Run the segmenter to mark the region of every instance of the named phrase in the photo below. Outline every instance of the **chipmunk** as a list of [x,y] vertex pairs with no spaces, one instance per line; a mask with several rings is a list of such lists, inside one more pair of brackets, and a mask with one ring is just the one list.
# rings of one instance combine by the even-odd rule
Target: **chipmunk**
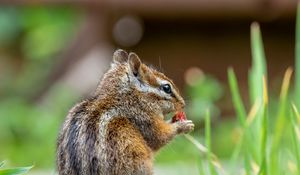
[[164,120],[166,115],[170,113],[183,110],[185,103],[174,83],[162,73],[142,63],[138,56],[134,53],[128,53],[119,49],[113,53],[113,61],[109,70],[105,73],[96,90],[92,98],[84,100],[72,108],[66,118],[59,135],[57,146],[57,165],[59,175],[148,175],[153,174],[153,157],[155,152],[170,141],[177,135],[187,133],[193,130],[194,126],[193,122],[189,120],[170,122]]

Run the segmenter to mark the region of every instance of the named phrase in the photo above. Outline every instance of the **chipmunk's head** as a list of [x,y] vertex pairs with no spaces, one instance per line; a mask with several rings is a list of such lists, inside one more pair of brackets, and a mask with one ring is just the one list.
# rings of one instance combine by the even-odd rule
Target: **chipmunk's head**
[[149,108],[154,112],[159,113],[164,115],[173,112],[180,110],[185,106],[185,102],[181,96],[178,89],[172,81],[162,73],[142,63],[138,56],[134,53],[129,53],[128,55],[125,51],[118,49],[120,50],[115,51],[113,58],[113,69],[123,70],[118,72],[123,72],[122,80],[124,88],[128,89],[132,92],[132,96],[136,96],[140,103]]

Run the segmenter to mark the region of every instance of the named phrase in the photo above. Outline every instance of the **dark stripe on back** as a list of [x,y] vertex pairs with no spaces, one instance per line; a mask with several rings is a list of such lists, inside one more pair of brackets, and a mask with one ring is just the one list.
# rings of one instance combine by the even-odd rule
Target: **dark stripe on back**
[[81,173],[82,165],[81,158],[79,158],[78,153],[77,146],[78,148],[78,137],[80,128],[79,127],[79,119],[76,114],[71,120],[70,122],[69,135],[68,140],[66,146],[66,150],[68,151],[70,167],[72,169],[73,173],[73,174],[80,175]]
[[88,154],[88,162],[89,160],[88,166],[89,172],[91,175],[95,175],[100,174],[99,160],[98,159],[96,156],[95,146],[97,143],[98,130],[97,123],[98,117],[91,117],[90,115],[90,117],[86,119],[86,124],[85,122],[86,128],[85,135],[86,133],[85,148],[86,154]]

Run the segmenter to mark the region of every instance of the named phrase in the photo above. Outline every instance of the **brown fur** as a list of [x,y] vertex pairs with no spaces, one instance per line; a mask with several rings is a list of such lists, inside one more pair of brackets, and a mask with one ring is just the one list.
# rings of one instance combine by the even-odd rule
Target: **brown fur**
[[[152,165],[153,153],[166,144],[177,134],[186,133],[192,130],[194,125],[191,121],[171,123],[166,122],[163,115],[180,110],[184,107],[184,102],[173,82],[161,73],[154,70],[142,63],[136,54],[132,53],[128,55],[125,51],[119,50],[114,53],[114,61],[111,67],[102,79],[92,98],[86,100],[74,106],[70,111],[59,134],[57,148],[57,164],[59,175],[103,175],[152,174]],[[160,89],[162,79],[165,82],[169,82],[172,87],[172,94],[167,94]]]

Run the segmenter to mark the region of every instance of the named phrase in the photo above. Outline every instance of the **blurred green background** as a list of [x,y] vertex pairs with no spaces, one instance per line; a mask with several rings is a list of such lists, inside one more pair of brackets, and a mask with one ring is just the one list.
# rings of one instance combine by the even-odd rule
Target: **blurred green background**
[[9,161],[12,165],[30,165],[34,164],[37,168],[54,168],[55,144],[58,131],[64,118],[72,104],[79,99],[80,95],[75,93],[66,86],[59,83],[54,84],[47,90],[47,94],[40,98],[34,96],[41,89],[41,85],[48,81],[48,76],[59,59],[56,58],[71,41],[75,34],[75,30],[78,25],[80,12],[70,8],[60,7],[55,8],[37,7],[0,7],[0,51],[1,55],[0,74],[0,94],[1,98],[0,103],[0,138],[1,142],[0,147],[0,159]]
[[[204,115],[209,108],[212,123],[211,140],[212,150],[228,167],[231,156],[242,135],[242,130],[235,117],[234,107],[227,81],[227,68],[233,66],[239,81],[241,96],[248,111],[254,102],[248,92],[247,75],[251,65],[250,28],[251,21],[260,20],[264,37],[270,87],[270,116],[277,115],[278,99],[282,77],[286,68],[294,63],[294,34],[296,5],[292,0],[282,3],[270,1],[266,4],[261,1],[254,2],[248,1],[241,2],[233,0],[224,3],[232,3],[232,8],[225,6],[221,8],[213,2],[188,0],[183,7],[182,2],[176,1],[167,9],[166,3],[145,1],[146,7],[139,3],[118,1],[114,4],[106,1],[73,2],[69,1],[55,2],[47,1],[43,3],[22,0],[4,4],[0,6],[0,161],[5,160],[9,166],[24,166],[35,165],[31,173],[35,172],[49,174],[55,172],[55,150],[58,131],[69,109],[77,102],[92,93],[101,77],[108,67],[113,52],[117,47],[137,52],[146,63],[153,64],[175,80],[187,100],[187,116],[195,122],[196,128],[192,135],[201,143],[205,143],[204,130]],[[155,160],[158,174],[167,174],[175,170],[180,174],[198,174],[202,158],[197,147],[181,135],[160,151]]]

